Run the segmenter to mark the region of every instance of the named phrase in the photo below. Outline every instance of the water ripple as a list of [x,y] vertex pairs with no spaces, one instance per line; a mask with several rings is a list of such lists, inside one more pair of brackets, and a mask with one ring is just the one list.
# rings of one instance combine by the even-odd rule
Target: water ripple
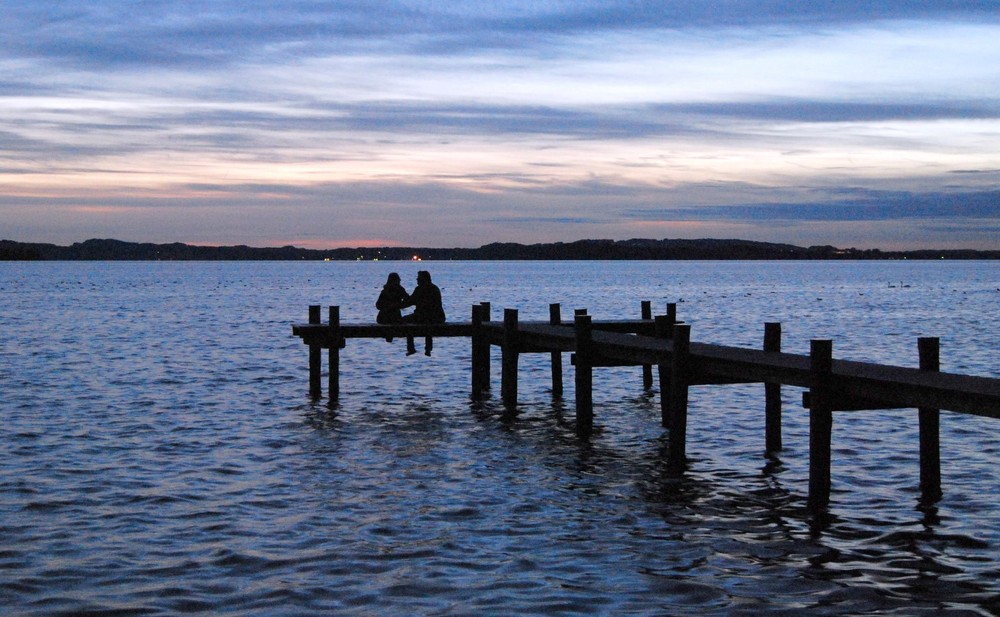
[[[920,615],[998,615],[1000,524],[996,459],[1000,444],[986,419],[942,414],[942,443],[948,444],[945,498],[932,506],[920,504],[914,414],[907,410],[835,417],[833,506],[827,515],[812,515],[804,503],[808,484],[808,419],[795,388],[785,389],[784,451],[765,456],[759,385],[692,389],[688,437],[689,471],[679,478],[664,464],[670,441],[659,425],[658,394],[643,392],[638,370],[602,369],[595,374],[596,434],[588,441],[575,434],[571,368],[564,400],[552,400],[546,357],[523,356],[519,406],[512,414],[498,400],[468,401],[468,341],[436,340],[434,357],[404,356],[402,342],[352,341],[344,355],[340,406],[308,398],[304,348],[287,330],[317,298],[340,302],[345,320],[367,317],[387,264],[18,264],[0,273],[0,315],[6,327],[0,351],[3,385],[0,478],[0,596],[11,615],[414,615],[518,614],[523,615]],[[999,332],[993,314],[1000,274],[993,262],[940,270],[938,264],[680,264],[675,263],[594,264],[581,275],[564,264],[494,264],[437,264],[435,272],[455,310],[483,300],[523,308],[522,318],[544,319],[553,299],[601,315],[638,314],[638,300],[678,301],[696,339],[758,347],[764,321],[785,321],[785,349],[803,353],[810,337],[834,337],[838,356],[892,362],[915,357],[915,336],[942,335],[947,368],[997,376]],[[889,289],[884,281],[906,279],[914,287]],[[948,323],[940,319],[940,306],[951,306]],[[58,316],[41,308],[66,307]]]

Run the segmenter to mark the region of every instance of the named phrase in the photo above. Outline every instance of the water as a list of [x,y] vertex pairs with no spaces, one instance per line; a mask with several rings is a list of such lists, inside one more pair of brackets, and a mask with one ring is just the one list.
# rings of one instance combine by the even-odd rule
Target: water
[[785,388],[784,449],[776,460],[763,457],[762,385],[692,388],[688,440],[690,471],[678,480],[665,470],[666,433],[659,426],[658,394],[643,391],[638,368],[595,371],[595,436],[583,441],[573,431],[572,368],[567,364],[565,401],[552,401],[547,356],[522,357],[518,413],[504,413],[497,391],[483,404],[469,401],[469,341],[440,338],[433,357],[405,356],[403,342],[351,341],[342,354],[341,405],[336,411],[307,397],[307,349],[290,334],[290,323],[305,321],[309,304],[340,304],[344,321],[371,320],[379,288],[389,270],[399,270],[408,289],[419,266],[432,270],[451,319],[467,320],[474,302],[520,309],[521,319],[547,319],[549,302],[562,302],[564,315],[585,306],[595,318],[638,317],[640,301],[677,302],[679,317],[692,324],[692,340],[760,347],[765,321],[782,321],[784,350],[807,354],[810,338],[833,338],[835,357],[916,366],[916,337],[941,336],[943,371],[1000,377],[999,264],[989,262],[706,263],[697,262],[387,263],[8,263],[0,264],[0,598],[6,615],[483,615],[794,615],[1000,615],[1000,478],[997,421],[942,413],[943,499],[932,508],[919,505],[916,412],[900,410],[834,416],[832,505],[826,517],[807,510],[808,420],[797,389]]

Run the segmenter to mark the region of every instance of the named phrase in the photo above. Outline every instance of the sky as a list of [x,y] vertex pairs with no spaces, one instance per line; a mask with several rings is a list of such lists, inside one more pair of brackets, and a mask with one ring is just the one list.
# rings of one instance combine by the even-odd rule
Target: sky
[[365,246],[475,247],[492,242],[567,242],[587,238],[733,238],[794,244],[887,249],[946,248],[1000,249],[1000,1],[566,0],[457,1],[375,0],[0,0],[0,239],[67,244],[97,237],[142,242],[325,248]]

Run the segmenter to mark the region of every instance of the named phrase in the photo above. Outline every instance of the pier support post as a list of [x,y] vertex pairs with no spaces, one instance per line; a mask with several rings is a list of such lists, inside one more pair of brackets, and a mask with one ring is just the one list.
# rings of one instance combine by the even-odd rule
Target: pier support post
[[[483,355],[482,360],[482,376],[481,386],[484,391],[488,391],[492,389],[491,378],[491,365],[492,343],[488,335],[484,332],[483,346],[480,351]],[[481,317],[484,324],[492,321],[491,310],[491,302],[480,302],[481,312]]]
[[[661,425],[669,429],[670,423],[669,409],[670,391],[670,373],[671,369],[670,360],[673,356],[663,353],[658,364],[658,370],[661,416]],[[675,322],[674,317],[668,311],[668,315],[655,317],[655,337],[670,340]]]
[[519,354],[518,313],[517,309],[504,309],[502,356],[501,396],[504,405],[509,408],[515,407],[517,403],[518,381],[518,364]]
[[668,467],[675,472],[682,471],[686,465],[686,432],[688,408],[688,394],[690,378],[690,334],[691,326],[686,324],[673,326],[672,341],[672,352],[669,389],[670,393],[668,402],[669,440]]
[[344,343],[340,328],[340,306],[328,306],[329,320],[329,326],[330,330],[329,335],[330,343],[328,357],[328,399],[330,404],[335,405],[339,400],[339,370],[340,350]]
[[[643,386],[644,390],[648,391],[652,389],[653,385],[653,380],[652,365],[647,364],[642,366]],[[646,300],[641,302],[641,319],[646,320],[652,320],[652,309],[650,301]]]
[[[927,503],[935,502],[941,499],[940,448],[940,413],[938,409],[920,407],[918,411],[919,418],[920,464],[920,485],[923,501]],[[923,371],[940,371],[940,342],[937,337],[918,338],[919,360],[919,368]]]
[[472,312],[471,321],[472,325],[471,346],[471,395],[473,400],[481,400],[488,386],[489,358],[490,344],[483,327],[484,317],[484,307],[480,304],[472,305]]
[[[322,348],[321,344],[311,343],[309,346],[309,373],[310,395],[315,398],[320,397],[322,393],[321,378],[321,370]],[[309,324],[321,324],[321,305],[309,305]]]
[[[768,453],[782,450],[782,417],[781,384],[777,382],[765,382],[765,449]],[[776,322],[765,323],[763,348],[764,352],[781,352],[781,324]]]
[[578,312],[574,318],[574,326],[576,339],[575,366],[576,429],[579,434],[588,435],[592,432],[593,424],[593,395],[592,388],[593,384],[592,333],[592,320],[590,316]]
[[[562,354],[558,351],[553,351],[551,355],[552,389],[552,395],[557,398],[561,398],[563,394],[563,371]],[[549,323],[552,325],[561,325],[561,308],[559,303],[551,303],[549,306]]]
[[822,510],[829,505],[831,486],[832,402],[830,381],[832,370],[832,340],[810,340],[810,355],[813,384],[810,389],[809,490],[809,504],[811,508]]

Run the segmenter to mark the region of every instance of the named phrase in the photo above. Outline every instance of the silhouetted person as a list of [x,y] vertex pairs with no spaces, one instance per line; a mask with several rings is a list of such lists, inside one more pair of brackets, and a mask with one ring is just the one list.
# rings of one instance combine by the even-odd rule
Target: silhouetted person
[[[421,270],[417,274],[417,285],[410,296],[406,306],[414,306],[414,312],[403,317],[403,321],[407,323],[434,324],[446,322],[446,317],[443,308],[441,294],[439,288],[432,283],[430,272]],[[416,353],[413,337],[407,336],[407,356]],[[425,336],[425,355],[430,356],[432,349],[432,336]]]
[[[378,312],[376,320],[379,324],[403,323],[401,309],[408,305],[410,297],[401,284],[401,279],[398,273],[393,272],[388,275],[387,280],[376,302]],[[386,342],[392,342],[393,337],[386,337]]]

